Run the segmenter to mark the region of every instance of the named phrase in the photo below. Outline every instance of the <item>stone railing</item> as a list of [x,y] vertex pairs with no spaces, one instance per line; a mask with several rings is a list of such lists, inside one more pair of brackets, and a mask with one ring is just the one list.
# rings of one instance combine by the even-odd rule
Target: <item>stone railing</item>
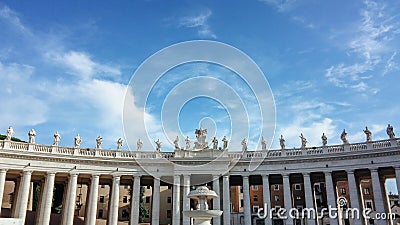
[[87,157],[111,158],[132,159],[165,159],[170,160],[182,158],[191,158],[195,157],[214,158],[218,157],[234,159],[268,158],[274,158],[278,157],[289,158],[304,156],[333,154],[346,152],[363,151],[367,151],[377,149],[382,149],[400,146],[400,139],[382,140],[371,142],[326,146],[291,149],[269,150],[251,151],[241,152],[214,150],[209,149],[207,150],[194,151],[190,150],[178,150],[174,152],[139,151],[107,150],[83,148],[77,148],[58,146],[51,146],[10,141],[0,140],[0,150],[12,150],[24,152],[36,152],[45,154],[78,156]]

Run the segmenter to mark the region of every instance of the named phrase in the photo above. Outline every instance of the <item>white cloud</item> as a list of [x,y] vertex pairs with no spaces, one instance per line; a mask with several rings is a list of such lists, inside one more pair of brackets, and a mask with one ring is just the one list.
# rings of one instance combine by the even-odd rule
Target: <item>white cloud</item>
[[[314,122],[307,123],[311,119],[305,119],[298,116],[292,123],[286,126],[282,129],[280,129],[276,135],[276,139],[280,139],[279,138],[282,133],[286,141],[285,144],[288,149],[294,147],[298,148],[302,145],[299,137],[301,133],[306,137],[307,141],[307,146],[321,146],[322,144],[321,137],[323,132],[328,138],[328,142],[329,144],[329,139],[336,135],[336,127],[333,123],[332,119],[328,118],[324,118],[312,120]],[[279,141],[275,141],[275,148],[278,148],[279,144]]]
[[293,16],[292,19],[293,20],[301,24],[305,27],[311,29],[317,28],[316,27],[316,25],[312,23],[307,21],[304,17],[298,16]]
[[[350,57],[354,54],[356,57],[356,62],[352,64],[348,64],[342,63],[334,65],[327,69],[325,75],[331,83],[338,87],[355,89],[356,91],[365,92],[371,90],[367,81],[369,78],[373,78],[372,72],[384,74],[394,68],[393,59],[395,55],[390,49],[390,42],[394,37],[398,35],[399,24],[390,14],[386,9],[386,5],[380,2],[379,3],[368,0],[364,2],[365,8],[360,12],[361,18],[359,23],[355,28],[351,38],[347,43],[345,49]],[[387,62],[384,71],[380,72],[377,71],[382,64],[382,60],[389,52],[393,55]],[[373,87],[371,93],[377,93],[379,90]]]
[[1,114],[0,126],[5,127],[9,125],[20,125],[22,124],[32,126],[44,122],[49,108],[45,102],[40,98],[40,94],[35,90],[38,86],[31,77],[35,70],[32,66],[14,63],[8,64],[4,64],[0,61],[0,94],[2,97],[2,107],[0,107],[0,116]]
[[297,3],[297,0],[260,0],[260,1],[265,3],[274,7],[280,12],[285,12],[289,11],[293,9]]
[[215,39],[217,37],[214,32],[210,29],[210,27],[208,23],[208,20],[212,14],[212,11],[209,9],[205,9],[207,10],[202,11],[199,15],[186,17],[181,18],[179,22],[179,27],[194,28],[196,28],[198,33],[200,37],[210,38],[214,38]]
[[390,58],[387,60],[384,70],[383,75],[385,75],[390,72],[394,71],[398,71],[400,68],[398,64],[396,63],[394,59],[397,54],[397,51],[394,51]]
[[25,26],[22,23],[16,12],[12,10],[8,7],[6,6],[2,6],[4,7],[0,8],[0,18],[7,20],[10,24],[20,32],[22,32],[25,34],[31,34],[30,30]]
[[46,58],[57,63],[66,67],[69,71],[75,75],[79,76],[80,78],[87,79],[93,77],[105,77],[120,76],[121,74],[119,68],[110,66],[95,62],[91,58],[87,53],[76,51],[70,50],[72,51],[61,52],[49,51],[44,54]]

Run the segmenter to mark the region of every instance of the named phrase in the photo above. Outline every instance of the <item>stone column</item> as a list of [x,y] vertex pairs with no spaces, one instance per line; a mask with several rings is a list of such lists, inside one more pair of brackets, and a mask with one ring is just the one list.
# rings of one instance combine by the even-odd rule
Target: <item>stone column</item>
[[[315,209],[314,204],[313,195],[313,189],[309,173],[303,173],[304,182],[304,186],[305,204],[306,208],[311,209]],[[316,220],[314,219],[317,219],[312,217],[315,215],[306,215],[307,223],[307,225],[315,225]]]
[[243,184],[243,197],[244,203],[243,207],[244,213],[244,224],[252,224],[251,221],[251,209],[250,198],[249,181],[249,177],[248,175],[244,175],[242,176]]
[[293,206],[292,205],[292,198],[290,182],[289,178],[289,174],[283,174],[283,180],[284,198],[284,206],[286,210],[287,210],[286,215],[288,217],[286,220],[286,225],[293,225],[293,219],[289,217],[289,209],[290,211]]
[[399,199],[399,203],[400,201],[400,167],[395,167],[396,182],[397,186],[398,193]]
[[[220,210],[220,189],[219,176],[217,175],[215,176],[214,174],[213,179],[213,188],[212,188],[218,196],[218,197],[213,199],[213,210]],[[213,221],[213,225],[220,225],[221,223],[220,217],[215,217],[211,220]]]
[[1,206],[3,198],[4,190],[6,181],[6,177],[7,169],[0,169],[0,218],[1,216]]
[[[360,208],[358,190],[359,189],[357,186],[355,175],[353,170],[349,170],[348,172],[347,170],[348,185],[350,197],[350,203],[349,207],[360,210],[361,213],[362,208]],[[353,219],[354,225],[362,225],[362,221],[363,219],[361,214],[359,219],[355,218]]]
[[140,199],[140,179],[141,177],[136,175],[134,178],[132,191],[131,204],[131,213],[130,224],[133,225],[138,225],[139,221],[139,217]]
[[154,183],[152,201],[152,220],[151,224],[154,225],[159,225],[160,203],[160,179],[155,177],[154,178]]
[[172,224],[174,225],[180,225],[180,217],[181,213],[180,206],[180,179],[181,179],[180,175],[174,175],[174,178],[173,183],[174,181],[173,190],[173,205]]
[[64,212],[62,219],[62,224],[65,225],[73,225],[73,221],[75,212],[76,196],[77,186],[78,174],[76,173],[71,173],[70,176],[68,185],[68,189],[65,201],[66,202]]
[[32,171],[24,171],[23,174],[19,189],[15,208],[14,217],[14,218],[18,218],[22,219],[22,224],[26,223],[25,222],[27,207],[29,195],[31,179]]
[[[335,188],[333,184],[332,176],[331,172],[325,172],[325,184],[326,188],[327,200],[328,207],[331,206],[332,208],[336,208],[337,206],[335,198],[335,192],[336,192]],[[336,218],[330,218],[330,225],[338,225],[338,219]]]
[[96,174],[95,173],[92,177],[91,183],[89,200],[87,210],[85,221],[86,221],[86,225],[96,225],[97,213],[98,192],[99,179],[100,175]]
[[51,212],[51,208],[52,204],[54,187],[55,177],[55,172],[48,172],[44,188],[43,197],[40,207],[40,212],[38,222],[39,225],[49,225],[50,221]]
[[223,178],[223,225],[230,225],[231,207],[230,204],[230,188],[229,179],[229,175],[224,175]]
[[[371,174],[371,178],[373,191],[374,199],[375,211],[378,213],[385,213],[384,201],[383,196],[380,180],[377,167],[376,168],[370,169]],[[382,225],[386,225],[386,220],[379,219],[381,220],[375,220],[375,224]]]
[[[190,211],[190,200],[187,196],[190,191],[190,175],[184,175],[183,178],[183,211]],[[183,225],[190,225],[190,217],[183,215]]]
[[120,180],[120,176],[118,175],[114,175],[113,180],[111,198],[111,202],[109,210],[110,210],[109,224],[112,225],[117,225],[118,223],[118,214],[119,204]]
[[264,175],[263,177],[262,175],[263,189],[263,196],[264,204],[263,206],[264,210],[264,214],[267,213],[267,215],[265,219],[265,225],[272,225],[272,220],[269,214],[269,212],[272,206],[271,204],[270,191],[269,177],[268,175]]

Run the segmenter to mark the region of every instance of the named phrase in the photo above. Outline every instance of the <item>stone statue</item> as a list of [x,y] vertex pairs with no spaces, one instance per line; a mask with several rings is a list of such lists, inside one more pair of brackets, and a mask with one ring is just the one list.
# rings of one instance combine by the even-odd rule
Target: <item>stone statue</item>
[[191,142],[188,136],[187,137],[185,140],[186,145],[185,148],[186,150],[190,149],[190,146]]
[[302,133],[301,134],[300,136],[299,136],[301,140],[301,148],[306,148],[307,141],[305,137],[304,137]]
[[366,130],[365,128],[364,132],[366,135],[366,141],[368,142],[372,142],[372,133],[368,128],[366,125]]
[[6,139],[4,139],[10,141],[13,135],[14,135],[14,131],[12,127],[13,126],[9,126],[7,130],[7,132]]
[[206,139],[207,129],[204,129],[204,131],[201,127],[200,129],[196,129],[195,133],[196,135],[197,142],[194,142],[195,148],[196,149],[207,149],[208,147],[208,142],[206,142]]
[[176,138],[174,141],[174,145],[176,150],[179,150],[180,149],[179,142],[179,138],[177,135]]
[[79,135],[78,133],[76,137],[75,136],[75,141],[74,146],[75,148],[79,148],[82,141],[82,139]]
[[393,128],[389,123],[386,131],[387,132],[387,136],[388,135],[390,139],[395,139],[395,135],[393,129]]
[[248,139],[244,138],[241,143],[242,147],[242,151],[246,151],[247,149],[247,140]]
[[159,139],[156,141],[155,140],[156,146],[156,151],[159,152],[161,151],[161,147],[162,143]]
[[216,137],[214,136],[213,140],[212,138],[213,147],[214,151],[216,149],[218,149],[218,141]]
[[227,149],[228,145],[228,141],[225,135],[222,140],[223,142],[223,148],[224,150]]
[[54,134],[54,139],[53,144],[54,146],[58,146],[61,138],[60,134],[59,134],[57,130]]
[[261,146],[262,146],[262,150],[266,150],[267,147],[265,146],[267,145],[266,141],[262,135]]
[[281,149],[285,149],[285,140],[283,136],[282,134],[279,140],[280,142]]
[[143,147],[143,143],[141,139],[139,138],[137,142],[137,151],[141,151],[142,147]]
[[34,129],[31,129],[28,133],[29,139],[28,143],[33,144],[35,144],[35,140],[36,132]]
[[322,140],[322,145],[325,146],[327,145],[327,138],[324,132],[321,138]]
[[122,148],[123,143],[123,139],[121,138],[120,137],[117,141],[117,150],[121,150]]
[[96,149],[101,149],[102,147],[102,139],[104,139],[100,136],[99,135],[96,139]]
[[347,139],[347,134],[345,130],[346,129],[344,129],[341,135],[341,139],[343,142],[343,144],[349,144],[348,140]]

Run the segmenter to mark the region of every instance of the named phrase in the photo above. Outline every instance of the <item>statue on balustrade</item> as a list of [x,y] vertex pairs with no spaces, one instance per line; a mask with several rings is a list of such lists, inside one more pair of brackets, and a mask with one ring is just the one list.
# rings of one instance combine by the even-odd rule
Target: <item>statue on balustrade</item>
[[393,128],[389,123],[386,131],[387,132],[387,136],[388,135],[390,139],[395,139],[395,136]]
[[59,134],[57,130],[54,134],[54,139],[53,144],[54,146],[58,146],[61,138],[60,134]]
[[9,126],[7,130],[6,139],[4,139],[10,141],[14,134],[14,131],[12,126]]
[[81,143],[82,143],[82,139],[78,133],[77,135],[74,140],[75,140],[74,146],[75,148],[79,148]]
[[187,138],[185,140],[185,144],[186,144],[185,148],[186,150],[190,149],[191,142],[189,137],[187,135]]
[[307,141],[305,137],[304,137],[302,133],[301,134],[300,136],[299,136],[301,140],[301,148],[306,148]]
[[223,148],[224,150],[227,149],[228,145],[228,140],[225,135],[222,140],[223,142]]
[[162,151],[161,150],[162,145],[161,147],[162,143],[159,139],[156,141],[155,140],[156,147],[156,151],[158,152]]
[[324,132],[321,138],[322,140],[322,145],[325,146],[327,145],[327,138]]
[[101,149],[102,147],[102,142],[103,138],[100,136],[99,135],[96,139],[96,149]]
[[28,133],[29,139],[28,143],[33,144],[35,144],[35,140],[36,132],[34,129],[31,129]]
[[344,145],[345,144],[349,144],[348,140],[347,139],[347,134],[345,130],[345,128],[341,134],[341,139]]
[[285,149],[285,140],[283,136],[282,134],[279,140],[280,142],[281,149]]
[[248,139],[244,138],[241,143],[242,147],[242,151],[245,152],[243,151],[247,151],[247,140]]
[[213,148],[214,150],[218,149],[218,141],[216,137],[214,136],[213,140],[212,138]]
[[364,131],[364,132],[366,135],[366,141],[368,142],[372,142],[372,133],[368,128],[367,126],[365,130]]
[[142,147],[143,147],[143,143],[141,139],[139,138],[137,142],[137,151],[141,151]]
[[204,129],[204,131],[201,127],[200,129],[196,129],[195,131],[197,142],[194,142],[194,148],[197,149],[208,149],[208,142],[206,142],[206,139],[207,129]]
[[176,138],[174,141],[174,146],[176,150],[179,150],[180,148],[179,142],[179,138],[177,135]]
[[120,137],[117,141],[117,150],[121,150],[123,145],[123,139],[121,138]]
[[266,150],[267,149],[267,145],[266,141],[262,135],[261,146],[262,146],[262,150]]

